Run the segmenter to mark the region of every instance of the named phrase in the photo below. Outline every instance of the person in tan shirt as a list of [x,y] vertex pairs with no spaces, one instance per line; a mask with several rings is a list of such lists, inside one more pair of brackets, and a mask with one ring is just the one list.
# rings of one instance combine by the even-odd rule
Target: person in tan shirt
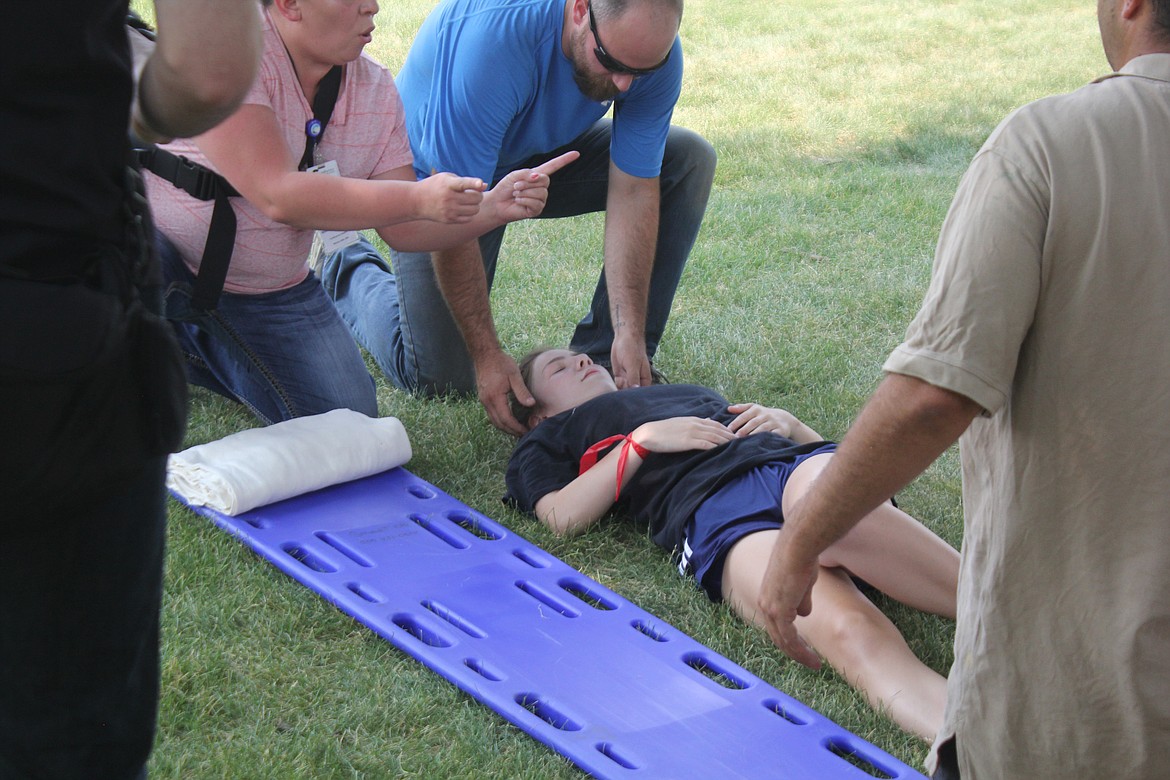
[[990,137],[965,174],[941,232],[931,287],[903,342],[885,362],[885,377],[807,498],[790,513],[772,553],[760,604],[777,645],[804,664],[820,663],[792,622],[818,608],[809,596],[819,555],[873,507],[914,478],[958,438],[960,442],[965,520],[955,645],[944,724],[928,762],[936,778],[1163,778],[1170,766],[1170,458],[1164,432],[1170,424],[1170,341],[1166,336],[1170,296],[1170,8],[1169,0],[1101,0],[1098,11],[1102,41],[1113,72],[1070,94],[1043,99],[1013,112]]

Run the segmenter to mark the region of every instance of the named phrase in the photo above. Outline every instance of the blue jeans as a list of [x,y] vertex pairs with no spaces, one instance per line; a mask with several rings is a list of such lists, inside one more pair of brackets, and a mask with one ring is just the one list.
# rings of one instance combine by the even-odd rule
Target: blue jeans
[[[370,352],[392,383],[405,390],[426,395],[476,392],[474,368],[461,335],[436,282],[430,253],[393,253],[394,275],[371,245],[363,241],[326,258],[321,281],[356,338]],[[681,275],[704,216],[715,170],[716,155],[709,143],[693,131],[671,126],[660,175],[661,197],[657,247],[650,283],[646,325],[646,353],[653,358],[662,337]],[[571,149],[579,150],[582,158],[551,177],[548,202],[540,218],[558,218],[606,210],[611,122],[601,119],[590,130],[564,147],[520,163],[515,168],[532,167]],[[579,321],[569,347],[607,363],[614,335],[605,277],[601,272],[589,312]],[[478,239],[490,291],[505,228],[501,226]]]
[[187,363],[189,381],[245,404],[262,422],[271,423],[346,407],[373,417],[378,415],[374,383],[349,330],[313,275],[290,289],[256,295],[222,294],[215,309],[201,312],[191,305],[191,288],[194,278],[179,257],[176,248],[160,232],[158,241],[166,291],[166,317],[171,320]]

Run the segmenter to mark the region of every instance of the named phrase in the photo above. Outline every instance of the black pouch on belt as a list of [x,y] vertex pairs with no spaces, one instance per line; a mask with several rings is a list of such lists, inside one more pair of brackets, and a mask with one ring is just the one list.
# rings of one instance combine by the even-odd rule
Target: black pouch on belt
[[0,501],[34,502],[53,498],[60,492],[74,493],[121,477],[140,467],[145,460],[172,452],[181,445],[186,423],[187,389],[183,363],[170,324],[148,309],[159,293],[146,255],[132,256],[140,247],[73,246],[68,254],[58,250],[23,263],[23,270],[0,267]]

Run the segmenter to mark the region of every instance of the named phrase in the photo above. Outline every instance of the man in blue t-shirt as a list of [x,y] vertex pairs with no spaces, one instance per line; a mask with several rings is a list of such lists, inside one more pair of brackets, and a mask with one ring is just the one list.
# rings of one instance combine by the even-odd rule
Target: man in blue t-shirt
[[[446,171],[494,182],[519,165],[532,165],[573,148],[582,158],[554,176],[543,217],[561,217],[606,210],[604,269],[588,313],[578,325],[570,346],[611,367],[619,386],[648,385],[652,380],[650,362],[661,338],[683,267],[699,230],[714,176],[715,150],[697,134],[669,124],[681,87],[683,56],[678,34],[683,0],[443,0],[423,23],[398,78],[417,175]],[[499,347],[488,298],[504,228],[500,228],[464,245],[434,254],[394,252],[394,276],[386,273],[374,248],[362,242],[327,258],[321,276],[342,315],[391,380],[402,389],[428,394],[477,391],[494,425],[517,435],[524,432],[507,407],[509,391],[525,402],[532,400],[511,358]]]

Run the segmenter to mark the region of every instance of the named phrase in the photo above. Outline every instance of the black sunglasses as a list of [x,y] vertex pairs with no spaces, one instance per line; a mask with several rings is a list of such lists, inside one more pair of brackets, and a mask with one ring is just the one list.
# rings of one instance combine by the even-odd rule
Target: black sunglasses
[[591,1],[587,4],[590,27],[596,43],[594,53],[602,67],[611,73],[638,76],[650,74],[660,69],[669,61],[671,52],[667,53],[666,57],[659,63],[649,68],[634,68],[621,63],[606,52],[599,37],[595,17],[592,11]]

